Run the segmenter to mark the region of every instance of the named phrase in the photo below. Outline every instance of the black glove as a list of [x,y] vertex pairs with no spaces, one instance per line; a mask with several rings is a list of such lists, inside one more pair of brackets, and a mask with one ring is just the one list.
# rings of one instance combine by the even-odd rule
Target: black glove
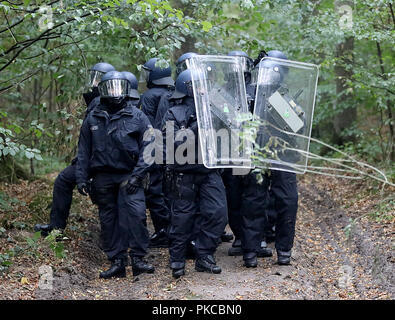
[[78,192],[82,195],[84,196],[88,196],[89,192],[89,189],[87,183],[83,182],[77,185]]
[[262,50],[259,54],[257,58],[255,59],[253,63],[254,67],[256,67],[262,59],[266,56],[267,56],[267,54],[265,50]]
[[136,176],[132,176],[127,182],[126,186],[125,186],[127,194],[133,194],[137,192],[139,188],[141,188],[143,187],[142,180],[140,177]]

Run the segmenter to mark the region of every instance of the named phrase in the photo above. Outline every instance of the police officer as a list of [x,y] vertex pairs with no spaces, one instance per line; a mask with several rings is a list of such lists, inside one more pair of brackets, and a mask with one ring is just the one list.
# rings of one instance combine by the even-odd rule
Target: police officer
[[[221,269],[216,263],[214,256],[219,239],[227,223],[227,214],[225,189],[218,170],[209,169],[198,162],[198,130],[192,85],[191,70],[185,70],[177,77],[176,88],[173,98],[177,99],[182,98],[182,103],[169,109],[164,118],[162,131],[165,137],[165,144],[166,149],[166,126],[174,125],[174,139],[172,139],[174,150],[167,150],[167,157],[177,155],[177,148],[184,143],[194,149],[194,160],[185,163],[176,158],[173,165],[168,160],[167,165],[173,173],[173,189],[171,193],[172,201],[170,230],[169,234],[170,244],[169,248],[170,258],[170,265],[173,277],[177,278],[185,274],[185,256],[186,246],[194,227],[196,213],[200,209],[201,220],[199,233],[195,237],[195,245],[196,254],[195,269],[200,272],[220,273]],[[185,141],[179,141],[179,135],[185,135],[189,138]]]
[[[273,198],[274,206],[274,210],[276,214],[275,227],[275,245],[277,253],[277,264],[284,265],[290,264],[290,262],[295,233],[295,228],[298,206],[298,195],[296,174],[291,172],[275,170],[271,170],[270,175],[270,194]],[[269,57],[288,60],[287,56],[282,52],[278,50],[272,50],[267,53]],[[285,69],[283,71],[285,75],[288,70]],[[282,71],[280,67],[280,72]]]
[[143,272],[150,273],[154,272],[154,267],[142,260],[146,256],[149,240],[149,236],[146,224],[145,201],[143,183],[149,164],[143,157],[145,148],[151,141],[144,141],[144,133],[151,127],[148,119],[142,112],[125,99],[129,84],[128,78],[123,73],[112,71],[105,74],[99,83],[100,99],[100,105],[87,116],[82,125],[78,147],[78,158],[76,175],[78,191],[83,195],[87,195],[87,182],[90,176],[93,177],[91,193],[99,207],[99,215],[101,226],[103,245],[103,250],[112,264],[109,270],[100,273],[100,278],[125,277],[125,264],[127,256],[127,249],[130,248],[133,275],[137,275]]
[[[160,130],[161,128],[163,118],[168,109],[178,103],[181,99],[172,99],[173,89],[166,94],[161,97],[158,107],[156,115],[154,127]],[[177,60],[176,63],[176,76],[178,77],[181,72],[187,69],[187,61],[198,54],[193,52],[183,53]]]
[[[255,181],[250,176],[246,176],[249,172],[244,170],[236,169],[225,169],[222,176],[226,189],[227,196],[229,225],[235,237],[232,247],[228,250],[228,255],[233,256],[239,256],[243,255],[242,240],[244,232],[246,232],[245,227],[243,230],[243,223],[248,223],[249,220],[243,221],[242,210],[243,201],[251,202],[251,210],[244,209],[246,214],[260,214],[264,217],[264,213],[260,206],[265,202],[265,198],[266,190],[256,185]],[[247,97],[250,110],[253,105],[253,101],[255,94],[255,87],[251,83],[251,72],[253,65],[252,59],[243,51],[235,51],[228,52],[229,56],[237,56],[241,61],[244,72],[244,76],[245,80]],[[257,256],[262,257],[268,257],[272,255],[271,249],[267,247],[266,242],[261,242],[257,249]],[[256,197],[252,199],[249,193],[255,189]],[[249,243],[252,241],[247,237],[243,242]]]
[[[274,209],[277,214],[277,218],[275,224],[275,245],[277,253],[277,262],[281,265],[285,265],[290,263],[291,253],[295,232],[295,227],[298,198],[296,178],[296,174],[284,171],[273,170],[264,173],[262,181],[259,184],[254,174],[250,174],[248,178],[249,182],[243,192],[242,210],[243,220],[243,239],[242,243],[244,264],[248,267],[256,267],[257,263],[257,249],[262,240],[265,240],[263,236],[265,225],[267,222],[267,212],[263,213],[261,207],[266,211],[269,205],[269,190],[274,203]],[[271,61],[262,61],[260,66],[268,69],[268,73],[264,80],[268,91],[273,92],[279,88],[287,70]],[[274,50],[267,53],[268,57],[287,59],[284,53]],[[265,131],[257,135],[261,145],[265,143],[268,138],[266,129]],[[256,191],[247,187],[256,184]],[[289,138],[284,134],[283,139]],[[254,90],[250,88],[251,93]]]
[[[72,199],[72,194],[76,184],[76,178],[75,174],[77,158],[72,161],[71,165],[66,168],[59,174],[54,183],[52,207],[50,215],[50,224],[36,224],[34,228],[35,232],[40,231],[42,236],[46,236],[54,229],[58,229],[62,231],[65,229],[69,215]],[[99,105],[100,100],[98,88],[98,84],[105,73],[116,69],[112,65],[104,62],[101,62],[96,64],[90,69],[88,83],[90,90],[82,95],[86,103],[87,109],[85,115],[85,117],[95,108]]]
[[[169,209],[166,204],[163,192],[163,173],[158,165],[153,165],[149,170],[149,185],[146,194],[146,201],[154,227],[155,231],[150,240],[150,248],[161,247],[168,247],[168,242],[167,229],[169,221]],[[171,77],[171,68],[160,68],[157,64],[158,58],[152,58],[145,63],[142,68],[142,77],[146,82],[148,90],[142,95],[140,103],[141,109],[148,118],[152,126],[154,127],[159,103],[162,97],[170,94],[174,88],[174,81]]]
[[[169,93],[161,97],[158,107],[155,122],[155,128],[160,130],[162,126],[163,117],[170,108],[182,102],[182,99],[176,99],[172,98],[174,91],[169,91]],[[170,193],[169,187],[171,183],[170,179],[171,173],[164,166],[163,171],[163,189],[165,202],[168,208],[172,207],[171,206],[171,201],[168,194]],[[181,72],[187,69],[187,61],[191,58],[197,55],[197,53],[192,52],[188,52],[183,54],[177,59],[176,64],[176,76],[178,77]],[[198,232],[196,231],[199,227],[198,224],[198,219],[196,219],[195,224],[195,231],[191,235],[190,242],[188,240],[186,257],[192,259],[195,257],[194,240],[194,235]]]

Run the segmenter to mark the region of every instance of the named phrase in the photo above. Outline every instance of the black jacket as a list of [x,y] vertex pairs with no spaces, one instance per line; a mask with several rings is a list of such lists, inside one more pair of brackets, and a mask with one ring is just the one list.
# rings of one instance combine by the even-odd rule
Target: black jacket
[[141,96],[140,105],[141,105],[141,109],[148,118],[150,122],[154,127],[155,124],[155,120],[160,100],[163,96],[167,95],[173,90],[172,87],[158,86],[156,86],[149,89]]
[[90,176],[98,172],[123,173],[144,178],[146,171],[150,165],[144,162],[143,151],[150,141],[144,141],[143,137],[146,130],[152,129],[148,119],[142,112],[134,106],[131,101],[127,101],[121,110],[113,114],[109,114],[101,104],[89,114],[84,121],[81,129],[78,147],[78,159],[76,173],[77,183],[86,182]]
[[[171,169],[178,172],[193,173],[208,173],[213,171],[207,168],[201,163],[199,163],[198,126],[194,101],[192,97],[188,97],[183,99],[181,103],[170,108],[164,116],[162,124],[162,132],[164,139],[164,148],[165,152],[175,152],[170,158],[172,158],[174,163],[165,163]],[[194,155],[195,155],[193,163],[180,164],[175,157],[176,152],[178,147],[186,142],[186,137],[181,141],[177,138],[177,134],[188,134],[186,130],[189,130],[189,134],[194,133]],[[174,123],[174,140],[169,143],[174,145],[173,150],[167,150],[166,139],[166,128],[169,124],[169,121]],[[168,154],[166,159],[170,159]]]

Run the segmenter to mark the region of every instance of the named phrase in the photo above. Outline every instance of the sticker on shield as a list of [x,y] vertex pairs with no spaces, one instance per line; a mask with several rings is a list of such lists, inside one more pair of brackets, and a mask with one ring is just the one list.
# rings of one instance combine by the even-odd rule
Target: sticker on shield
[[305,173],[307,166],[314,108],[319,70],[317,65],[276,58],[264,57],[259,64],[254,110],[254,119],[261,122],[257,135],[255,146],[255,159],[268,168],[297,173]]
[[209,168],[251,168],[252,163],[251,159],[252,149],[251,139],[247,139],[247,133],[244,124],[248,116],[248,112],[242,60],[238,57],[230,56],[199,55],[187,60],[188,69],[191,69],[195,104],[199,130],[199,140],[203,164]]

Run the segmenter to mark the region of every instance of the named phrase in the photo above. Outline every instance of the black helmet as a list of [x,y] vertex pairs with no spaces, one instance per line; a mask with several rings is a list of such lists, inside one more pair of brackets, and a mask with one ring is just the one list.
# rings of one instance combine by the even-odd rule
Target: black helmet
[[285,74],[284,68],[279,64],[272,60],[268,59],[263,59],[259,64],[259,68],[263,70],[262,77],[263,78],[259,80],[265,85],[270,85],[277,86],[283,81]]
[[156,64],[158,60],[157,58],[152,58],[149,60],[143,65],[142,69],[142,73],[139,81],[143,80],[147,82],[147,85],[151,83],[157,85],[161,85],[174,86],[174,81],[171,77],[171,67],[164,68],[156,67]]
[[178,75],[183,71],[187,69],[186,61],[191,58],[198,55],[198,54],[193,52],[189,52],[181,55],[176,62],[176,74]]
[[278,50],[269,50],[271,51],[267,52],[267,56],[269,57],[281,59],[288,60],[287,56],[282,52]]
[[128,78],[121,72],[115,71],[111,71],[106,73],[102,76],[101,81],[98,86],[101,98],[117,98],[124,97],[127,95],[130,86]]
[[251,72],[253,67],[253,61],[248,55],[248,54],[243,51],[239,51],[235,50],[237,51],[230,51],[228,54],[228,56],[236,56],[241,58],[242,62],[243,73],[244,72]]
[[182,71],[177,78],[175,84],[175,90],[172,96],[171,95],[171,99],[179,99],[183,98],[187,96],[193,97],[192,76],[191,70],[187,69],[187,70]]
[[127,71],[123,71],[122,74],[128,79],[130,86],[128,89],[127,96],[131,98],[139,99],[140,97],[138,90],[138,82],[136,76],[132,73]]
[[96,64],[90,69],[89,68],[89,73],[88,86],[91,87],[97,87],[100,81],[102,76],[106,73],[112,71],[116,70],[115,69],[111,64],[105,62],[101,62]]

